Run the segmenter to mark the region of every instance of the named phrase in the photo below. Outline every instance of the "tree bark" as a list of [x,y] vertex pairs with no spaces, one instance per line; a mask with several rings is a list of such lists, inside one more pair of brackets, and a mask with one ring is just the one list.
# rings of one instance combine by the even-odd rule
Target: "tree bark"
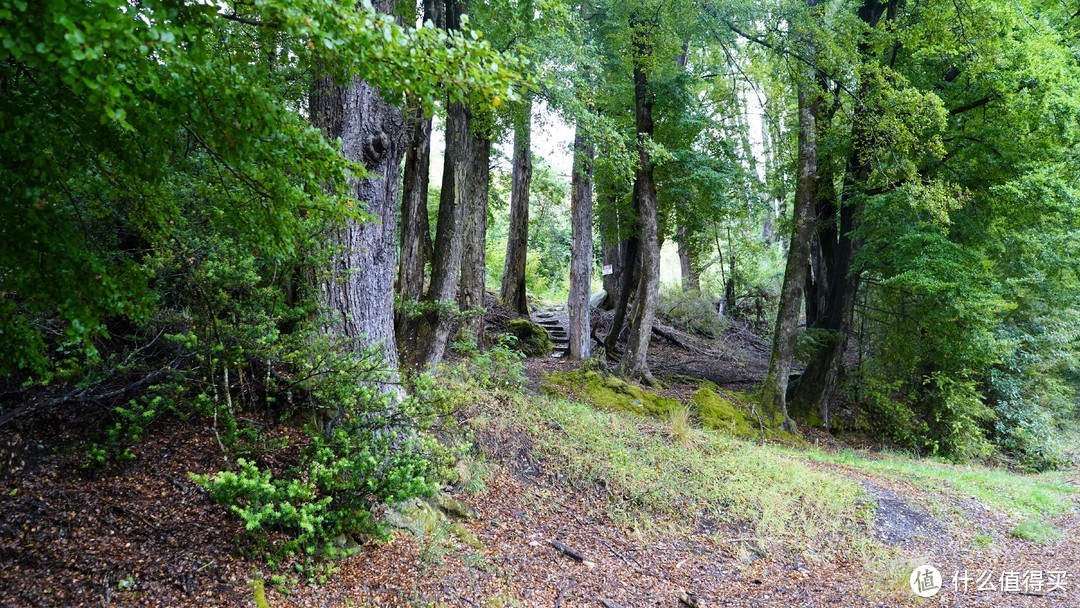
[[[362,222],[349,219],[331,232],[332,261],[326,274],[319,282],[321,299],[331,315],[325,328],[326,332],[354,341],[360,347],[377,347],[382,349],[388,368],[396,370],[398,355],[394,337],[394,281],[396,262],[397,197],[401,183],[400,178],[405,122],[401,109],[384,99],[376,88],[356,79],[343,86],[326,77],[316,78],[309,102],[311,120],[331,139],[340,139],[343,156],[364,165],[369,174],[365,179],[350,178],[348,184],[352,204],[372,215],[373,220]],[[389,0],[380,0],[373,5],[378,10],[391,13],[394,3]]]
[[794,217],[779,308],[777,315],[769,369],[763,389],[762,414],[770,426],[782,425],[790,430],[794,428],[787,411],[786,394],[792,361],[797,340],[801,300],[810,251],[810,241],[814,227],[814,204],[816,193],[817,167],[817,143],[816,124],[818,109],[817,95],[812,91],[813,75],[804,73],[798,83],[798,120],[799,124],[797,164],[798,174],[796,187]]
[[[605,297],[599,306],[603,309],[610,310],[614,308],[617,296],[620,275],[621,277],[622,259],[623,255],[622,251],[623,245],[618,235],[618,214],[614,212],[615,218],[615,230],[601,230],[602,252],[602,265],[611,265],[612,274],[602,275],[602,283]],[[613,199],[610,204],[615,204]]]
[[504,306],[522,314],[528,314],[527,297],[525,283],[527,256],[529,216],[529,197],[532,173],[531,136],[531,124],[532,104],[531,100],[526,100],[522,116],[515,121],[509,230],[504,270],[500,293],[500,300]]
[[[414,100],[409,110],[406,126],[407,138],[401,208],[400,245],[401,249],[398,273],[398,292],[403,302],[411,303],[422,300],[426,265],[432,261],[433,253],[427,203],[429,186],[432,118],[425,115],[419,100]],[[443,0],[424,0],[423,19],[432,21],[437,27],[443,27]],[[400,334],[406,322],[400,314],[397,319],[397,326]]]
[[676,237],[680,262],[682,285],[683,290],[698,293],[700,292],[700,285],[699,274],[695,268],[693,256],[688,239],[685,223],[680,220],[677,230],[677,237]]
[[631,323],[627,341],[627,348],[620,362],[620,373],[650,385],[655,383],[647,364],[647,354],[659,293],[659,241],[657,200],[652,163],[647,144],[653,138],[654,126],[652,111],[652,99],[646,66],[652,54],[651,23],[645,21],[631,24],[635,37],[634,70],[636,125],[639,163],[635,187],[637,197],[641,255],[640,278],[631,316]]
[[490,177],[490,160],[491,140],[485,135],[471,134],[469,178],[466,187],[463,233],[464,243],[461,279],[459,293],[459,306],[467,315],[462,324],[460,332],[465,338],[475,341],[478,345],[482,344],[484,323],[482,310],[486,284],[486,226]]
[[592,206],[592,178],[593,146],[577,128],[574,143],[574,166],[572,175],[571,198],[572,244],[568,307],[569,321],[569,354],[572,359],[586,360],[591,355],[590,308],[590,296],[593,260]]
[[401,299],[405,301],[417,301],[422,299],[426,264],[431,261],[433,255],[427,206],[427,200],[429,187],[431,118],[424,115],[423,108],[416,104],[411,110],[407,124],[408,142],[405,158],[400,234],[401,254],[398,275],[398,288]]

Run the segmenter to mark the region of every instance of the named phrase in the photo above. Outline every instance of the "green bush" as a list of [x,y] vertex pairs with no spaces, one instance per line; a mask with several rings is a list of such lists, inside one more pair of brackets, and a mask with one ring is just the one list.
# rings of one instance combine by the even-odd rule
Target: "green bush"
[[[324,424],[313,424],[307,429],[312,438],[297,465],[278,472],[241,458],[237,460],[237,468],[208,475],[192,474],[194,479],[244,522],[247,539],[257,546],[265,546],[271,533],[280,533],[270,545],[270,554],[289,556],[299,554],[312,558],[333,557],[340,553],[333,541],[342,534],[383,534],[384,529],[373,513],[378,505],[396,503],[417,496],[427,496],[434,492],[441,452],[436,441],[426,433],[426,423],[434,414],[432,402],[416,398],[401,399],[393,392],[379,392],[371,374],[356,376],[353,371],[334,370],[314,383],[310,395],[326,407]],[[338,400],[331,402],[321,401],[331,396]]]

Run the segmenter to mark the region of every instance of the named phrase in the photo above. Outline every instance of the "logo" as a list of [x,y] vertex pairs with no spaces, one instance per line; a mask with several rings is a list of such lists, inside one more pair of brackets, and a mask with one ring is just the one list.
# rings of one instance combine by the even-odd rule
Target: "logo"
[[912,571],[909,581],[912,590],[917,596],[925,598],[933,597],[941,590],[941,586],[943,581],[941,573],[933,566],[929,565],[925,565],[916,568]]

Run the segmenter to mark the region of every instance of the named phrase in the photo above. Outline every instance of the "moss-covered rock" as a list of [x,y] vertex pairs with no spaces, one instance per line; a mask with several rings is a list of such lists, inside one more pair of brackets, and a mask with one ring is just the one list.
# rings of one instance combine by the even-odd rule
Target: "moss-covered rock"
[[549,388],[554,387],[571,392],[579,398],[605,408],[657,416],[664,416],[681,405],[678,401],[655,394],[639,386],[627,382],[615,376],[592,370],[577,369],[572,371],[544,375],[543,382]]
[[511,334],[517,338],[516,348],[527,356],[538,357],[550,354],[553,348],[553,344],[547,331],[542,327],[526,319],[514,319],[507,322],[507,328]]

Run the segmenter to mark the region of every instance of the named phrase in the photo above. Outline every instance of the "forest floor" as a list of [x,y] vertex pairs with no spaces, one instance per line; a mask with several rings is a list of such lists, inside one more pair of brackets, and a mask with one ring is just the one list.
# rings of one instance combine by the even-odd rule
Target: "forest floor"
[[[539,359],[527,363],[528,385],[510,392],[482,392],[456,415],[476,451],[452,496],[475,507],[475,517],[432,527],[420,538],[400,531],[389,542],[367,544],[356,554],[339,562],[324,584],[313,584],[287,575],[266,587],[268,606],[609,606],[720,606],[795,607],[857,606],[1080,607],[1080,469],[1033,475],[903,457],[858,440],[839,441],[823,433],[807,432],[805,445],[759,445],[698,428],[676,432],[670,421],[608,411],[539,392],[545,373],[572,368],[568,361]],[[76,444],[82,439],[65,425],[4,433],[0,438],[18,458],[0,470],[0,606],[255,606],[254,581],[273,574],[260,559],[239,556],[235,542],[241,526],[187,477],[190,471],[213,471],[225,466],[208,419],[164,424],[134,450],[134,457],[89,474],[78,467],[84,452],[53,447]],[[656,339],[650,360],[668,395],[685,402],[703,377],[734,393],[754,387],[764,374],[760,339],[730,332],[726,340],[682,348]],[[929,599],[916,598],[908,583],[912,570],[929,563],[939,569],[941,592]],[[574,549],[586,562],[575,560],[554,544]]]

